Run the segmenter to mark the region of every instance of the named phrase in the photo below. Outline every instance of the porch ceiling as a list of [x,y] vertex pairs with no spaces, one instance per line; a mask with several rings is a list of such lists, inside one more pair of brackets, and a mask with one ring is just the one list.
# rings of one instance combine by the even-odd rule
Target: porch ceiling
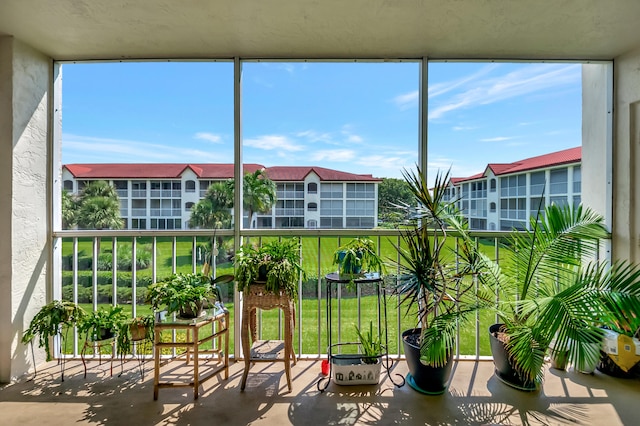
[[434,58],[557,59],[611,59],[640,46],[640,2],[636,0],[618,0],[614,3],[600,0],[509,0],[402,0],[219,0],[215,1],[195,0],[1,0],[0,5],[0,34],[11,35],[58,60],[145,58],[305,58],[416,58],[426,56]]

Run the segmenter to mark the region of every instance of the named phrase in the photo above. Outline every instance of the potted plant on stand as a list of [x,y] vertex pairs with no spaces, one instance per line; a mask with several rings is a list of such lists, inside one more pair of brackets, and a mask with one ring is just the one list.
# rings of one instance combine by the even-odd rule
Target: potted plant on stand
[[217,297],[210,277],[203,274],[184,274],[180,273],[170,277],[163,281],[156,282],[149,286],[147,294],[147,299],[155,310],[165,307],[168,313],[177,313],[178,317],[186,319],[191,319],[199,317],[205,307]]
[[490,327],[490,341],[498,379],[517,389],[529,391],[538,389],[542,382],[545,356],[550,353],[553,358],[568,349],[568,360],[580,370],[598,360],[604,332],[601,326],[612,322],[625,323],[629,321],[619,312],[633,312],[638,306],[640,294],[640,269],[622,262],[610,265],[596,258],[600,240],[608,236],[603,217],[587,207],[558,206],[553,203],[530,220],[530,230],[512,233],[506,249],[505,261],[500,265],[486,259],[486,273],[480,277],[486,283],[498,289],[497,313],[501,322]]
[[404,171],[404,176],[415,199],[417,209],[410,208],[411,225],[401,230],[401,244],[396,245],[400,260],[392,259],[392,263],[398,272],[395,291],[400,297],[401,303],[405,305],[407,314],[415,313],[417,317],[417,327],[403,332],[402,339],[409,370],[407,381],[412,388],[424,394],[440,394],[446,391],[450,380],[457,326],[470,315],[493,300],[491,293],[476,290],[479,258],[475,243],[469,236],[467,222],[455,207],[455,200],[448,200],[445,196],[449,173],[436,175],[434,188],[430,190],[424,175],[419,167],[416,173]]
[[61,334],[62,330],[65,326],[67,330],[74,326],[86,316],[86,312],[79,306],[71,302],[54,300],[48,304],[44,305],[32,319],[28,328],[22,335],[22,343],[33,343],[34,338],[38,338],[39,347],[44,347],[47,361],[51,361],[50,338]]
[[365,272],[380,272],[383,267],[383,263],[376,251],[375,243],[370,239],[366,237],[357,237],[340,246],[334,253],[333,258],[333,264],[338,266],[338,273],[342,275],[358,275]]
[[[369,330],[363,331],[356,325],[355,328],[359,343],[359,353],[355,354],[345,353],[334,354],[331,358],[334,383],[341,385],[356,385],[377,384],[379,381],[382,362],[381,359],[384,350],[379,333],[374,332],[373,322],[369,321]],[[339,344],[340,345],[350,345],[349,343]]]
[[307,276],[301,266],[300,243],[295,239],[284,239],[269,242],[257,247],[247,244],[240,248],[235,259],[235,276],[240,292],[246,289],[253,284],[264,285],[265,291],[277,294],[283,293],[293,300],[297,300],[298,290],[298,280]]
[[108,308],[101,307],[97,310],[88,314],[79,322],[78,327],[79,332],[86,334],[88,340],[95,341],[107,340],[114,337],[121,328],[127,317],[121,306],[111,306]]
[[118,333],[118,354],[123,355],[128,354],[131,350],[131,346],[132,342],[139,342],[145,340],[153,340],[154,336],[154,329],[155,319],[153,315],[149,314],[150,315],[137,316],[121,323],[120,329]]

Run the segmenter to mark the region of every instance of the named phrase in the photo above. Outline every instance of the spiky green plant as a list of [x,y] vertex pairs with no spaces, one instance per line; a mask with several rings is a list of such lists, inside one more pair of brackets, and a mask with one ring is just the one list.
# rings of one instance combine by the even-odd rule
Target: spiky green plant
[[[481,261],[475,242],[470,236],[467,222],[455,206],[456,200],[445,197],[450,173],[437,173],[433,189],[429,188],[425,175],[419,167],[416,172],[404,171],[404,176],[415,199],[417,210],[411,212],[413,217],[410,226],[400,230],[402,243],[395,246],[398,251],[400,260],[391,259],[391,264],[399,271],[395,292],[400,295],[401,303],[406,303],[408,313],[417,311],[417,326],[421,328],[420,344],[422,361],[435,367],[444,366],[453,350],[458,326],[479,309],[493,301],[491,293],[478,287],[476,279]],[[447,243],[450,238],[457,242],[455,251],[451,249],[452,245]]]

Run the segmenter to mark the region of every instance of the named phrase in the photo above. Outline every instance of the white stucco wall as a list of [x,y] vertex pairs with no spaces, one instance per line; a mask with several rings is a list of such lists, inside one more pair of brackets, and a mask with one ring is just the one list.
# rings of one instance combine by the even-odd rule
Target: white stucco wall
[[615,59],[614,74],[614,108],[613,181],[614,188],[613,207],[613,256],[617,259],[628,259],[634,262],[640,262],[640,173],[637,169],[640,162],[640,49]]
[[[49,129],[48,125],[50,84],[52,73],[52,60],[13,38],[0,38],[0,109],[2,117],[0,121],[0,169],[3,185],[0,194],[0,232],[2,244],[0,252],[0,381],[6,382],[16,378],[27,372],[30,367],[31,359],[28,347],[20,343],[21,335],[35,313],[47,300],[47,269],[51,251],[48,245],[48,141]],[[36,363],[44,361],[44,353],[37,349]]]

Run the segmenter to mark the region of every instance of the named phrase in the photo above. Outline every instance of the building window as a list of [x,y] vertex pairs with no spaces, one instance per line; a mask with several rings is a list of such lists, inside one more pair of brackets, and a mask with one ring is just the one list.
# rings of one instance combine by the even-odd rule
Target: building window
[[147,185],[146,181],[132,181],[131,184],[131,196],[135,198],[146,198],[147,194]]
[[187,180],[185,184],[185,192],[195,192],[196,188],[195,181],[191,180]]
[[[491,179],[490,182],[490,191],[492,192],[496,192],[496,179]],[[495,228],[495,223],[494,226]]]
[[185,203],[185,211],[191,211],[192,207],[193,208],[195,204],[194,202],[189,202]]
[[530,192],[531,196],[540,196],[543,194],[545,186],[545,171],[535,172],[530,174]]
[[526,196],[526,175],[524,174],[514,176],[510,176],[501,178],[501,197],[511,197]]
[[351,199],[357,198],[358,199],[371,199],[375,198],[375,188],[374,184],[370,183],[347,183],[346,187],[347,193],[346,198]]
[[131,219],[131,229],[146,229],[146,219],[139,219],[133,218],[135,219]]
[[317,183],[312,182],[307,185],[307,192],[310,194],[317,194]]
[[343,183],[321,183],[321,192],[320,196],[324,199],[343,199]]
[[573,169],[573,192],[576,193],[581,193],[581,166],[575,166]]
[[317,203],[313,202],[309,202],[308,205],[307,210],[310,211],[317,211]]
[[300,183],[277,183],[277,198],[281,200],[284,199],[304,199],[304,184]]
[[73,181],[71,180],[65,180],[63,184],[63,189],[70,192],[73,192]]
[[[143,217],[147,215],[146,200],[144,199],[132,199],[131,202],[131,216],[138,217]],[[146,227],[144,228],[133,228],[136,229],[146,229]]]
[[309,220],[308,223],[308,228],[314,229],[317,228],[317,221],[315,220]]
[[566,167],[561,169],[557,169],[550,172],[550,194],[566,194],[568,187],[568,175]]
[[491,202],[490,205],[490,212],[495,213],[496,211],[496,204],[495,202]]

